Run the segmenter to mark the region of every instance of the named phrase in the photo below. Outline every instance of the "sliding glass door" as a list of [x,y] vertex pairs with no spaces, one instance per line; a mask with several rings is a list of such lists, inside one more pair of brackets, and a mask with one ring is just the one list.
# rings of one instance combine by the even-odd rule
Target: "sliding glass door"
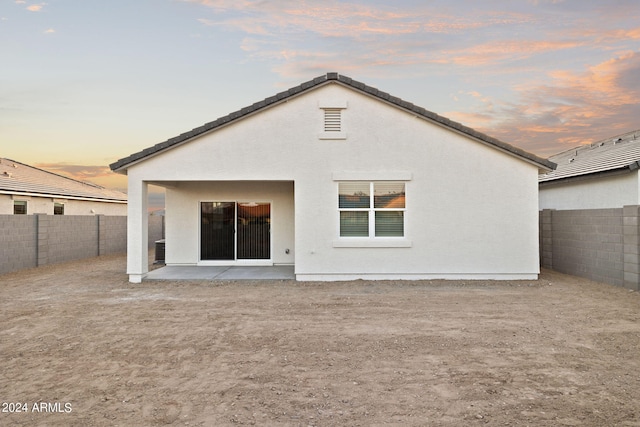
[[270,259],[270,203],[237,203],[237,259]]
[[235,226],[235,203],[231,202],[203,202],[201,205],[201,260],[235,260],[234,242]]
[[200,238],[201,252],[201,260],[270,260],[270,203],[263,203],[249,202],[245,203],[227,202],[201,202],[201,234]]

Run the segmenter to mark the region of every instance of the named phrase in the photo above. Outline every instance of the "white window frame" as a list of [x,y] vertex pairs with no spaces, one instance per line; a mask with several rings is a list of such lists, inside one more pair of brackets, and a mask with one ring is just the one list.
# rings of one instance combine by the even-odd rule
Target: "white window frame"
[[[333,241],[333,247],[412,247],[412,242],[407,237],[407,183],[404,179],[396,180],[391,179],[389,180],[339,180],[336,184],[336,192],[339,196],[339,189],[340,183],[359,181],[369,183],[369,208],[340,208],[339,201],[337,205],[337,239]],[[375,208],[374,201],[374,191],[376,183],[382,183],[386,181],[393,182],[404,183],[405,199],[405,204],[404,208]],[[375,236],[375,212],[397,212],[399,211],[403,212],[403,236]],[[341,212],[368,212],[368,236],[341,236],[340,223],[340,218]]]

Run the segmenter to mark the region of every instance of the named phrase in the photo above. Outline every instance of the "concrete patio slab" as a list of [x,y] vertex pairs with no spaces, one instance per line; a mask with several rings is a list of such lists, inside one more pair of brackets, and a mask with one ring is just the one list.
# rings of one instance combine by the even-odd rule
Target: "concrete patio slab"
[[145,278],[145,280],[264,280],[295,279],[294,266],[289,265],[285,266],[166,266],[150,271]]

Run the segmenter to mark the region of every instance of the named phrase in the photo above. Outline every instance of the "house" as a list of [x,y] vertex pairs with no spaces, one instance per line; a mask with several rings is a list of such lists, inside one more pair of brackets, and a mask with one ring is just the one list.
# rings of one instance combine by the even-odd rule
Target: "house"
[[117,216],[127,216],[127,195],[121,192],[107,189],[97,185],[72,179],[9,159],[0,158],[0,214],[23,214],[28,215],[40,213],[52,215],[88,215],[99,214]]
[[549,159],[558,164],[556,169],[540,175],[539,180],[540,237],[541,265],[546,268],[640,291],[640,173],[640,129],[590,144],[579,146],[553,156]]
[[131,282],[140,282],[147,272],[146,202],[149,183],[166,188],[166,260],[167,265],[265,265],[294,264],[296,280],[403,279],[534,279],[539,274],[537,198],[537,173],[550,171],[554,165],[550,162],[338,73],[328,73],[111,164],[112,171],[128,175],[129,198],[128,231],[128,274]]
[[640,129],[590,144],[579,146],[552,156],[549,160],[557,163],[557,168],[540,176],[540,195],[539,208],[564,210],[581,209],[621,208],[626,205],[640,205]]

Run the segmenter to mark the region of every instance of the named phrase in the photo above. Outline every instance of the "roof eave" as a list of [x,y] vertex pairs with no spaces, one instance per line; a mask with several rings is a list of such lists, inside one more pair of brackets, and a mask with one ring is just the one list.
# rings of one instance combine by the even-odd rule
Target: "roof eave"
[[556,184],[560,184],[568,182],[574,182],[599,178],[626,174],[638,169],[640,169],[640,162],[633,162],[633,163],[622,167],[594,172],[568,176],[564,176],[546,180],[539,180],[539,186],[547,186]]

